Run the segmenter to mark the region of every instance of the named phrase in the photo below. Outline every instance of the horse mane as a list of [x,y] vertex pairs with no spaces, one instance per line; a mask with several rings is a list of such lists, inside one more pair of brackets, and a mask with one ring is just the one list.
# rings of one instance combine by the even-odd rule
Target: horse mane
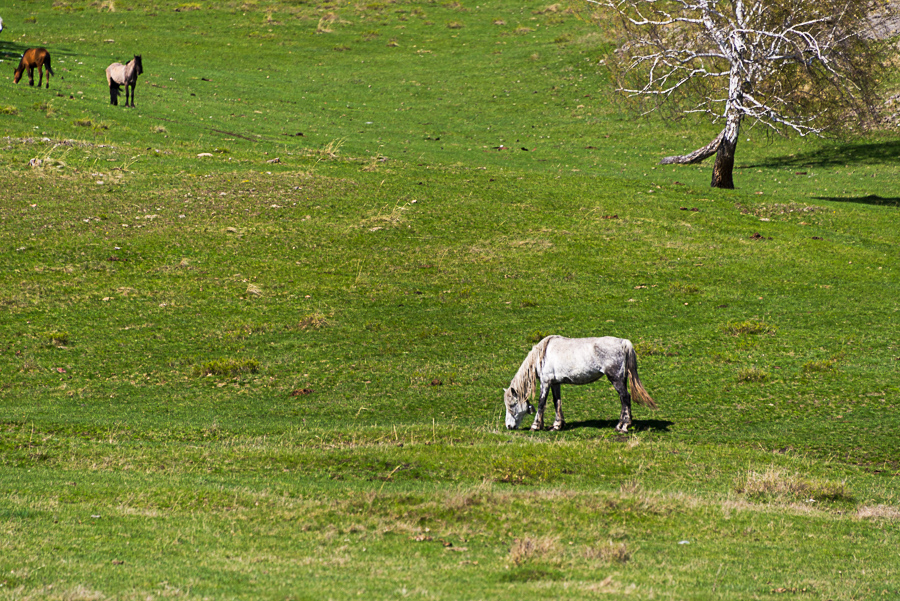
[[547,336],[539,342],[535,344],[524,360],[510,383],[510,389],[516,390],[518,398],[527,398],[532,399],[536,391],[536,382],[539,371],[540,372],[548,343],[554,336]]

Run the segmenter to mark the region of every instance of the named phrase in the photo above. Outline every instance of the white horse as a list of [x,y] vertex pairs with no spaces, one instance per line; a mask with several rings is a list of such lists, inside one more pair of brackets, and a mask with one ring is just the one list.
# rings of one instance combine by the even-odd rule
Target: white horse
[[656,404],[643,387],[638,376],[636,354],[630,340],[610,337],[572,339],[553,335],[545,338],[535,345],[526,357],[510,384],[509,388],[504,389],[504,401],[506,409],[506,425],[508,429],[517,429],[525,413],[534,413],[534,408],[528,400],[534,397],[536,379],[540,381],[540,394],[537,414],[530,429],[537,431],[543,429],[543,419],[548,393],[552,390],[556,413],[551,431],[561,430],[565,424],[561,408],[560,384],[587,384],[595,381],[606,375],[620,396],[621,412],[616,431],[625,433],[631,422],[631,398],[628,391],[628,381],[637,400],[641,404],[656,410]]
[[136,85],[138,75],[143,74],[141,55],[135,55],[133,60],[129,61],[126,65],[119,63],[112,63],[106,70],[106,76],[110,91],[110,99],[112,105],[118,105],[118,97],[120,94],[120,86],[125,86],[126,100],[125,106],[129,107],[129,87],[130,89],[130,106],[134,108],[134,89]]
[[0,32],[2,32],[3,28],[3,22],[1,17],[0,19]]

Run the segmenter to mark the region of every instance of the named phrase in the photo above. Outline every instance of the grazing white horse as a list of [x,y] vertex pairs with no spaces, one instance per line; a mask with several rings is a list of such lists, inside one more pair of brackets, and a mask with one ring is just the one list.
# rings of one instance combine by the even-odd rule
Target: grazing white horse
[[120,86],[125,86],[126,98],[125,106],[129,107],[129,87],[130,89],[130,106],[134,108],[134,89],[136,85],[138,75],[143,74],[141,55],[135,55],[133,60],[129,61],[126,65],[119,63],[112,63],[106,70],[106,76],[110,91],[110,99],[112,105],[118,105],[118,97],[120,94]]
[[3,28],[3,22],[1,17],[0,19],[0,32],[2,32]]
[[508,388],[504,389],[504,401],[506,409],[506,425],[508,429],[517,429],[525,413],[534,413],[534,408],[528,400],[534,396],[536,379],[540,381],[540,394],[537,414],[531,427],[532,430],[541,430],[548,393],[552,391],[556,412],[555,419],[551,431],[561,430],[565,424],[561,408],[560,384],[587,384],[606,376],[619,394],[621,403],[621,412],[616,431],[625,433],[631,422],[631,398],[628,391],[628,381],[637,400],[641,404],[656,410],[656,404],[643,387],[638,376],[636,354],[630,340],[610,337],[572,339],[553,335],[545,338],[535,345],[526,357]]

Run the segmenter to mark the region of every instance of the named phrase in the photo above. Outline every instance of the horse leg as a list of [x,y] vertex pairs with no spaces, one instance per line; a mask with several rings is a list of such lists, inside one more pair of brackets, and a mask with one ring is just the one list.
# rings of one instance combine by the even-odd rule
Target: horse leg
[[562,430],[565,424],[561,408],[561,385],[558,383],[551,384],[551,389],[555,406],[556,414],[554,422],[551,428],[551,431],[558,431]]
[[627,427],[632,424],[631,411],[631,399],[627,387],[627,382],[624,377],[620,379],[609,379],[620,396],[621,406],[620,420],[615,429],[615,430],[622,433],[627,433]]
[[28,69],[29,82],[29,86],[33,86],[34,84],[34,80],[33,76],[34,72],[34,66],[29,66]]
[[126,83],[125,86],[126,100],[125,107],[133,106],[133,91],[130,85]]
[[536,416],[530,430],[539,431],[543,429],[543,421],[545,408],[550,386],[542,381],[541,383],[540,394]]
[[109,87],[110,91],[110,97],[111,105],[116,106],[118,105],[118,85],[111,82]]

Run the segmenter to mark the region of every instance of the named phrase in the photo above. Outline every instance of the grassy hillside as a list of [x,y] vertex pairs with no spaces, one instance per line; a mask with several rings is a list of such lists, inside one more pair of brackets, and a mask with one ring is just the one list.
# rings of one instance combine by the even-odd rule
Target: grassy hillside
[[[716,133],[711,125],[640,118],[614,95],[601,61],[610,48],[606,31],[583,4],[435,3],[165,2],[9,2],[0,39],[0,186],[0,599],[189,598],[587,598],[624,595],[673,599],[892,598],[898,590],[898,398],[897,137],[889,132],[850,142],[779,140],[750,129],[738,146],[735,192],[709,189],[710,167],[659,167],[659,157],[699,147]],[[562,388],[568,428],[560,433],[505,432],[500,395],[533,343],[547,334],[624,336],[636,343],[642,380],[661,407],[654,413],[638,407],[630,435],[615,434],[618,399],[608,383]],[[144,58],[135,109],[110,106],[103,69],[138,53]],[[51,50],[55,75],[48,90],[11,82],[20,52],[39,44]]]

